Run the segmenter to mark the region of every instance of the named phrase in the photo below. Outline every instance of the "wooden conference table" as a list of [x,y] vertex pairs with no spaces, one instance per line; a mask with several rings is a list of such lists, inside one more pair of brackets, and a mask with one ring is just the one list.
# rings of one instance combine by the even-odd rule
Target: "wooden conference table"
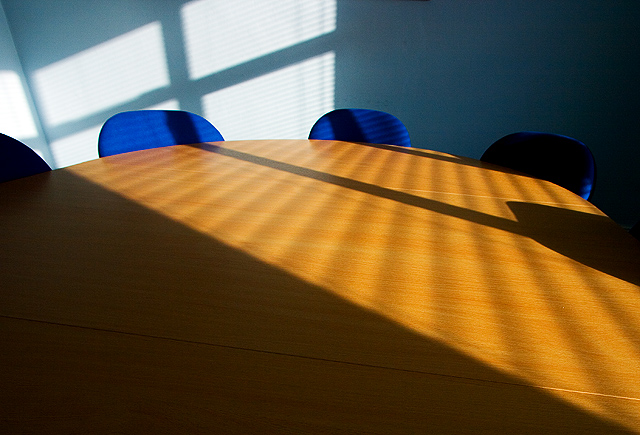
[[113,156],[0,185],[0,393],[2,433],[304,433],[640,433],[640,244],[592,205],[558,186],[472,160],[433,151],[329,141],[278,140],[226,142],[168,147]]

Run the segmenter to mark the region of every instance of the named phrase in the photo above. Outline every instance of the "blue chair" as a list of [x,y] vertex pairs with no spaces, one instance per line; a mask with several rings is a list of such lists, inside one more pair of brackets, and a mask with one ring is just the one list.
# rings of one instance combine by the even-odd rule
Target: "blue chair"
[[338,109],[327,113],[318,119],[310,131],[309,139],[330,140],[339,140],[343,141],[398,145],[407,147],[411,146],[409,134],[403,123],[393,115],[380,111],[365,109]]
[[0,133],[0,182],[8,181],[40,173],[46,172],[51,170],[50,166],[35,152],[25,144],[9,136]]
[[189,144],[205,142],[224,141],[223,137],[213,125],[201,116],[186,111],[170,110],[138,110],[118,113],[107,120],[100,131],[98,142],[98,155],[102,157],[133,151],[182,144]]
[[485,151],[480,160],[506,167],[555,183],[577,194],[585,199],[589,199],[595,184],[596,176],[596,166],[594,157],[588,147],[578,140],[565,136],[550,133],[532,132],[519,132],[505,136],[494,143]]
[[629,231],[629,233],[637,239],[640,240],[640,222],[639,220]]

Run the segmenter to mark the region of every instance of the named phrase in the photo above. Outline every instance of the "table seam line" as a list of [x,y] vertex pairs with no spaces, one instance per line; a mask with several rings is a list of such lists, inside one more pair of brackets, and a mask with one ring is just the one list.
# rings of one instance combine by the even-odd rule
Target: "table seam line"
[[347,365],[417,374],[453,379],[460,381],[464,381],[525,388],[531,388],[549,391],[553,391],[596,396],[622,400],[636,401],[640,402],[640,398],[585,391],[512,382],[499,381],[425,371],[349,361],[318,357],[301,355],[290,353],[249,348],[208,342],[132,332],[80,325],[75,325],[66,323],[4,315],[0,315],[0,318],[45,324],[87,330],[117,334],[143,338],[163,340],[181,343],[198,345],[265,354]]

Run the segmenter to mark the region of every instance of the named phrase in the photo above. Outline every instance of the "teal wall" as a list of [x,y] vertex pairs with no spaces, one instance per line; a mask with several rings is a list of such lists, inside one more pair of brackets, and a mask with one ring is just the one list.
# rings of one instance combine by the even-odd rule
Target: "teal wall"
[[[173,97],[179,100],[181,108],[201,113],[200,96],[260,76],[284,65],[331,50],[335,51],[335,107],[365,107],[392,112],[408,126],[414,145],[476,158],[494,141],[511,132],[526,130],[548,131],[572,136],[585,142],[592,150],[598,163],[598,180],[592,202],[624,227],[640,219],[639,131],[640,127],[640,73],[640,3],[636,0],[597,1],[593,0],[338,0],[336,31],[193,83],[186,74],[183,34],[179,16],[184,0],[69,0],[62,2],[42,0],[1,0],[25,76],[31,85],[35,71],[154,21],[161,21],[172,85],[144,95],[139,99],[61,126],[43,128],[50,141],[102,122],[116,111],[151,105]],[[39,96],[32,92],[37,105]]]

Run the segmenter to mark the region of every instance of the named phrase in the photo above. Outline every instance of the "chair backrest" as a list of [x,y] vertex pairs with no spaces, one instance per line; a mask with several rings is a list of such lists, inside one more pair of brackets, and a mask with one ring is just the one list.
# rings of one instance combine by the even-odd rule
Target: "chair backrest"
[[639,220],[629,231],[629,233],[639,240],[640,240],[640,222]]
[[507,135],[494,143],[482,154],[481,161],[487,162],[510,168],[559,185],[579,195],[585,199],[589,199],[595,184],[596,176],[596,167],[595,160],[590,150],[584,143],[569,137],[550,133],[534,132],[520,132]]
[[380,111],[365,109],[338,109],[327,113],[318,119],[310,131],[309,139],[334,140],[396,145],[410,147],[411,143],[407,129],[401,121],[393,115]]
[[34,151],[26,145],[19,141],[9,136],[0,133],[0,182],[8,181],[40,173],[46,172],[51,170],[48,164]]
[[98,155],[103,157],[133,151],[182,144],[219,141],[224,140],[221,134],[209,121],[198,115],[186,111],[170,110],[138,110],[118,113],[107,120],[100,131],[98,142]]

